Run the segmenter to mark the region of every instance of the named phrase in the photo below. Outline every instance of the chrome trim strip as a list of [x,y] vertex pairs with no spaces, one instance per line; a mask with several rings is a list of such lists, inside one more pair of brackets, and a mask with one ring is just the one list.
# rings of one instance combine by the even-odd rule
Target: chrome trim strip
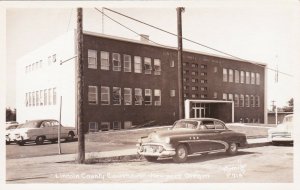
[[190,139],[192,140],[188,140],[178,141],[182,143],[198,142],[213,142],[223,144],[225,146],[225,150],[227,150],[229,148],[229,144],[227,142],[219,140],[196,140],[192,139],[194,140]]

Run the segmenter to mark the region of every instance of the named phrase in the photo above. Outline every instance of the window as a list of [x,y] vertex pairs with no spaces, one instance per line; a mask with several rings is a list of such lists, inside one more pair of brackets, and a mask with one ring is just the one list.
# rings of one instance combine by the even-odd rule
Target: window
[[228,80],[227,69],[225,68],[223,68],[223,82],[227,82]]
[[192,98],[197,98],[199,96],[196,94],[192,94]]
[[28,93],[26,93],[25,96],[25,102],[26,108],[29,104],[29,99],[28,101],[29,97]]
[[124,128],[127,129],[132,127],[132,122],[130,121],[124,121]]
[[248,72],[246,72],[246,84],[250,84],[250,73]]
[[98,123],[96,122],[89,122],[89,132],[98,132]]
[[188,90],[189,88],[189,86],[184,86],[184,88],[183,86],[184,90]]
[[110,103],[110,88],[105,86],[101,86],[101,105],[109,105]]
[[237,107],[239,107],[239,95],[237,94],[235,94],[234,102],[234,106]]
[[173,59],[170,63],[170,67],[175,67],[175,61]]
[[251,107],[255,107],[255,98],[252,94],[251,97]]
[[35,70],[34,63],[31,65],[31,70],[34,71]]
[[32,106],[35,106],[35,92],[32,92]]
[[39,106],[40,99],[39,98],[39,91],[36,91],[36,106]]
[[184,98],[186,98],[190,95],[188,93],[184,93]]
[[193,64],[192,62],[191,67],[196,68],[198,68],[198,65],[194,63]]
[[214,73],[217,73],[218,71],[218,69],[215,65],[214,69]]
[[151,74],[152,67],[151,64],[151,58],[149,58],[145,57],[144,60],[144,64],[145,74]]
[[215,129],[218,130],[224,130],[225,128],[225,127],[221,122],[215,121],[214,120]]
[[256,73],[256,85],[260,85],[260,74],[258,73]]
[[88,68],[95,69],[97,69],[97,51],[95,50],[90,50],[89,48],[88,53]]
[[41,59],[39,62],[39,67],[42,68],[42,64],[43,64]]
[[104,131],[108,131],[110,128],[110,122],[101,122],[100,127],[100,129],[98,130]]
[[152,105],[152,90],[150,89],[145,89],[145,100],[144,98],[145,105]]
[[155,89],[154,92],[154,105],[156,106],[160,106],[161,104],[161,90]]
[[44,96],[43,90],[40,90],[40,105],[43,106],[44,97],[43,94]]
[[29,106],[31,106],[31,92],[28,93],[29,102]]
[[47,89],[45,89],[44,92],[44,105],[46,106],[48,101],[46,100],[48,100],[48,96]]
[[190,80],[187,78],[183,78],[183,79],[184,82],[188,82]]
[[94,105],[98,104],[98,97],[97,99],[98,95],[98,90],[97,86],[88,86],[88,101],[90,105]]
[[113,53],[112,56],[113,67],[113,71],[121,71],[121,65],[120,54],[118,53]]
[[203,91],[207,91],[207,87],[201,87],[200,90]]
[[53,88],[53,105],[56,105],[56,88]]
[[187,62],[183,62],[182,64],[184,67],[188,67],[189,64]]
[[235,70],[235,83],[239,83],[239,77],[240,75],[238,70]]
[[251,72],[251,84],[256,84],[255,81],[255,73]]
[[229,77],[228,82],[233,82],[233,70],[231,69],[229,69]]
[[142,89],[138,88],[135,88],[135,105],[142,105],[142,99],[143,101],[142,94]]
[[233,94],[228,94],[228,100],[232,101],[233,99]]
[[223,93],[223,100],[227,100],[227,94],[225,93]]
[[244,71],[241,71],[240,74],[240,83],[245,83],[245,76]]
[[52,89],[48,89],[48,105],[51,105],[52,103],[53,98],[52,93]]
[[110,66],[109,61],[109,53],[104,51],[101,51],[101,70],[109,70]]
[[203,98],[207,98],[207,94],[201,94],[201,96],[199,97]]
[[121,88],[119,87],[113,87],[113,92],[112,96],[113,100],[111,101],[113,101],[113,105],[121,105]]
[[207,83],[207,80],[205,80],[201,79],[200,82],[204,84]]
[[201,64],[201,68],[200,66],[201,69],[206,69],[207,67],[207,65]]
[[113,124],[113,130],[120,130],[121,128],[121,122],[117,121],[114,121]]
[[213,98],[217,99],[215,98],[218,98],[218,96],[217,92],[214,92],[213,97]]
[[131,56],[129,55],[124,55],[124,72],[131,72]]
[[203,76],[207,76],[207,72],[201,72],[200,75]]
[[249,95],[245,95],[245,107],[250,107],[250,102]]
[[124,105],[132,105],[132,89],[130,88],[124,88]]
[[193,84],[194,83],[197,83],[198,81],[198,79],[192,79]]
[[141,57],[137,56],[134,56],[134,72],[137,73],[142,73],[142,70]]
[[52,62],[55,63],[56,61],[56,54],[53,54],[52,58]]
[[195,76],[196,75],[198,75],[198,72],[194,71],[193,70],[191,74]]
[[256,104],[256,107],[260,107],[260,97],[258,96],[256,96],[256,102],[255,100]]
[[175,90],[170,90],[170,97],[175,97]]
[[240,107],[244,107],[244,95],[241,94],[240,97]]
[[183,70],[183,74],[189,74],[189,70]]
[[192,86],[192,90],[195,90],[193,91],[198,90],[198,87],[196,86]]
[[48,56],[48,65],[52,64],[51,63],[51,56]]
[[161,75],[161,63],[160,59],[154,59],[154,75]]

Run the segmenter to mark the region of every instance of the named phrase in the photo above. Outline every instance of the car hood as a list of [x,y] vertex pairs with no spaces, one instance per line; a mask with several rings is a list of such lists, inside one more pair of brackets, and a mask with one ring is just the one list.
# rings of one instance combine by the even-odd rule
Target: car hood
[[22,133],[27,132],[32,129],[36,129],[34,128],[19,128],[17,129],[16,129],[12,131],[11,130],[11,134],[18,134]]
[[292,132],[293,130],[293,129],[292,125],[281,124],[280,123],[277,127],[269,130],[269,133],[280,132]]

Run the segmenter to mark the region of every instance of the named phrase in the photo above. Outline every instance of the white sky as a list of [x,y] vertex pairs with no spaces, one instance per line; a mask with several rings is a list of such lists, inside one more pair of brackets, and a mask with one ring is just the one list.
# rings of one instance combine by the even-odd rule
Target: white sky
[[[186,9],[182,16],[183,28],[183,36],[212,47],[245,59],[267,63],[269,68],[275,68],[277,63],[280,71],[295,75],[296,67],[299,63],[300,44],[299,40],[300,28],[300,2],[295,0],[287,0],[285,1],[250,1],[215,1],[202,1],[192,4],[185,4]],[[23,8],[13,8],[7,9],[6,16],[7,22],[6,26],[7,76],[7,97],[6,106],[15,107],[15,63],[17,59],[60,35],[76,27],[76,8],[59,7],[53,8]],[[147,7],[142,3],[116,4],[106,2],[98,5],[98,9],[104,5],[125,14],[162,28],[177,34],[176,17],[176,4],[156,2]],[[279,75],[278,89],[274,86],[274,72],[270,71],[268,75],[268,103],[277,98],[280,106],[286,105],[288,100],[294,96],[295,88],[291,87],[294,83],[295,78]],[[110,16],[139,33],[148,34],[151,40],[166,45],[177,46],[177,38],[119,16],[113,13],[105,11]],[[84,30],[98,32],[102,32],[102,15],[94,9],[85,8],[84,13]],[[104,18],[104,33],[134,39],[139,39],[137,35],[106,18]],[[199,46],[183,41],[184,48],[217,54]]]

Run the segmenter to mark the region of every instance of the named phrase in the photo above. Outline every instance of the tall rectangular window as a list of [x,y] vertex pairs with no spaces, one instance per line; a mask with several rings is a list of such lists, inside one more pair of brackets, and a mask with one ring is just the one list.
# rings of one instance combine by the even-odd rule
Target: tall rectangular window
[[251,107],[255,107],[255,98],[252,94],[251,97]]
[[41,59],[39,62],[39,67],[42,68],[43,62]]
[[223,68],[223,82],[227,82],[228,80],[227,69],[225,68]]
[[246,84],[250,84],[250,73],[248,72],[246,72]]
[[234,101],[234,105],[235,107],[239,107],[239,95],[237,94],[235,94]]
[[250,102],[249,95],[245,95],[245,107],[250,107]]
[[244,95],[241,94],[240,97],[240,107],[244,107]]
[[53,53],[52,58],[53,63],[55,63],[57,58],[55,53],[54,55]]
[[98,123],[96,122],[89,122],[89,132],[98,132],[99,128],[98,130]]
[[132,89],[130,88],[124,88],[124,105],[132,105]]
[[231,100],[232,102],[233,98],[233,94],[228,94],[228,100]]
[[154,75],[161,75],[161,63],[160,59],[154,59]]
[[29,92],[28,95],[29,100],[28,103],[29,101],[29,106],[31,106],[31,92]]
[[144,101],[145,105],[152,105],[152,90],[150,89],[145,89],[145,97]]
[[227,94],[225,93],[223,93],[223,97],[222,98],[223,100],[227,100]]
[[129,55],[124,55],[123,59],[124,57],[124,72],[131,72],[131,56]]
[[175,97],[175,92],[176,94],[175,90],[170,90],[170,97]]
[[51,58],[51,56],[48,56],[48,65],[50,65],[52,63]]
[[142,89],[138,88],[135,88],[135,105],[142,105],[142,99],[143,101],[142,94]]
[[145,57],[144,60],[144,66],[145,74],[151,74],[152,69],[151,62],[151,58],[149,58]]
[[154,92],[154,105],[156,106],[160,106],[161,104],[161,90],[157,89],[155,89]]
[[256,84],[255,81],[255,73],[251,72],[251,84]]
[[35,106],[35,92],[32,92],[32,106]]
[[48,105],[52,105],[52,97],[53,99],[52,94],[52,89],[48,89]]
[[53,105],[56,105],[56,99],[57,97],[56,92],[56,88],[53,88]]
[[110,88],[105,86],[101,86],[101,105],[109,105],[110,103]]
[[25,106],[27,107],[29,104],[28,97],[28,93],[25,93]]
[[48,96],[47,89],[45,89],[44,92],[44,105],[46,106],[48,102]]
[[258,96],[255,97],[256,99],[255,103],[256,101],[256,107],[260,107],[260,97]]
[[44,102],[43,104],[44,100],[44,95],[43,90],[40,90],[40,105],[43,106]]
[[238,70],[235,70],[235,83],[239,83],[239,78],[240,74]]
[[88,101],[90,105],[94,105],[98,104],[98,90],[97,86],[88,86]]
[[213,93],[213,98],[216,98],[214,99],[218,98],[218,93],[216,92]]
[[256,73],[256,85],[260,85],[260,74],[258,73]]
[[175,67],[175,62],[176,61],[172,60],[170,62],[170,67]]
[[241,71],[240,74],[240,83],[245,83],[245,76],[244,71]]
[[101,57],[101,70],[108,70],[110,69],[109,58],[109,53],[104,51],[101,51],[101,55],[100,53]]
[[96,50],[92,50],[88,49],[88,68],[95,69],[97,69],[97,52]]
[[113,67],[113,71],[121,71],[121,65],[120,54],[118,53],[113,53],[112,56]]
[[112,96],[113,100],[111,101],[113,101],[113,105],[121,105],[121,88],[119,87],[113,87],[113,92]]
[[40,99],[39,98],[39,91],[36,91],[36,106],[39,106]]
[[142,73],[142,68],[141,57],[139,56],[134,56],[134,72],[137,73]]
[[121,128],[121,122],[117,121],[113,121],[113,129],[116,130],[120,130]]
[[228,82],[233,82],[233,70],[231,69],[229,69],[229,77]]

